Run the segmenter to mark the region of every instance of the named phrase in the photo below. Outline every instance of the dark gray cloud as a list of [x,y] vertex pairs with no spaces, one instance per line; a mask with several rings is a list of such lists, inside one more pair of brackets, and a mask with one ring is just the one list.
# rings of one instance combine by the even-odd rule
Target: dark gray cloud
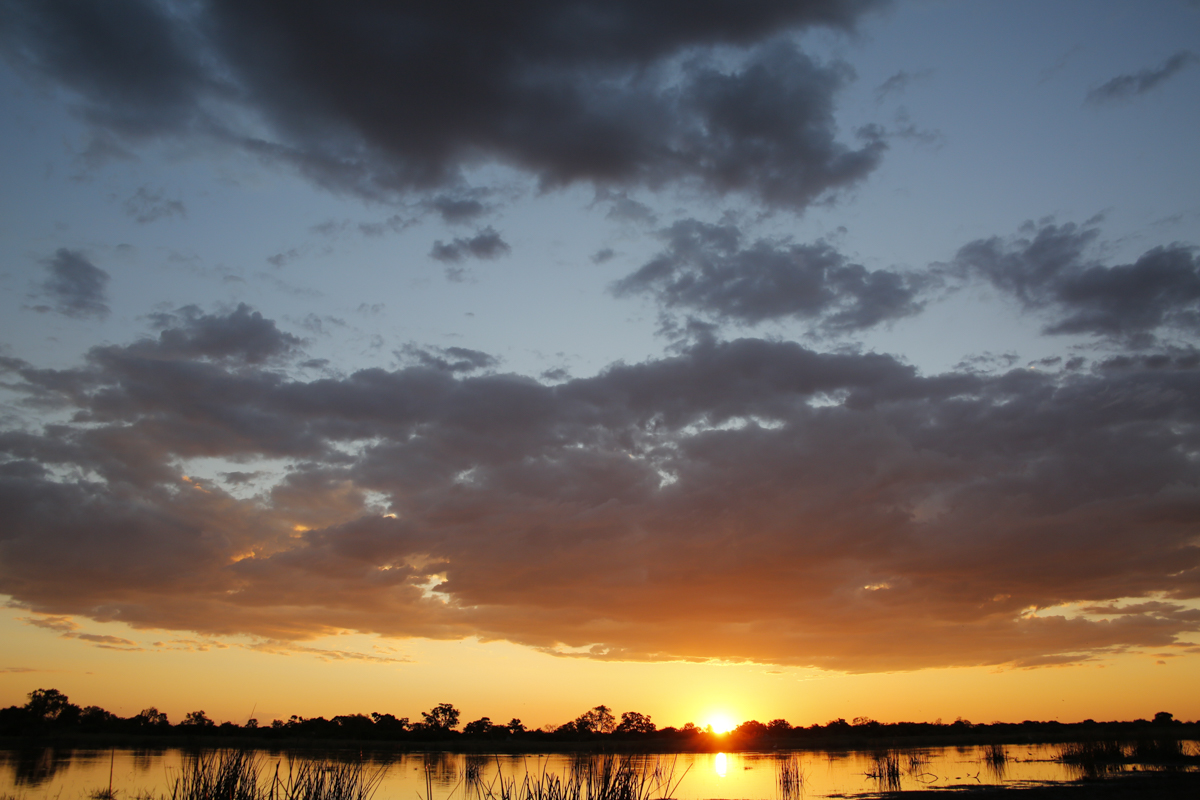
[[663,308],[699,312],[719,320],[751,324],[788,318],[814,321],[828,331],[861,330],[919,312],[922,306],[918,291],[930,279],[923,275],[906,275],[886,270],[871,271],[852,263],[827,243],[803,244],[762,239],[748,244],[735,224],[711,224],[689,219],[676,222],[662,233],[668,244],[663,252],[612,286],[616,295],[651,294]]
[[[462,169],[491,159],[531,173],[547,188],[578,182],[650,187],[682,182],[711,192],[739,191],[764,202],[797,207],[863,179],[879,162],[884,143],[869,130],[853,145],[838,141],[832,97],[850,76],[845,66],[817,64],[779,37],[816,25],[851,30],[862,15],[884,0],[751,0],[732,8],[717,0],[642,3],[631,0],[411,3],[371,6],[213,0],[170,9],[149,0],[122,0],[104,5],[7,0],[0,9],[0,42],[10,60],[75,92],[82,114],[110,150],[161,137],[220,142],[295,168],[322,187],[388,200],[405,191],[462,186]],[[476,215],[473,203],[453,200],[439,209],[449,220]]]
[[186,217],[186,210],[182,201],[174,200],[167,200],[161,190],[155,191],[142,186],[124,202],[123,207],[126,213],[137,222],[144,224],[164,218],[175,216]]
[[[1200,629],[1187,601],[1200,597],[1200,490],[1200,356],[1184,350],[1111,359],[1093,369],[960,371],[928,376],[888,355],[819,352],[786,341],[700,339],[669,356],[610,367],[586,379],[556,374],[552,385],[521,375],[454,368],[487,362],[476,350],[427,351],[404,368],[301,380],[215,345],[175,345],[202,339],[193,315],[180,315],[158,340],[98,348],[76,369],[41,369],[9,356],[0,361],[7,385],[39,404],[53,399],[75,416],[37,430],[0,429],[0,590],[33,611],[214,635],[244,633],[291,642],[343,629],[404,636],[503,638],[537,648],[587,647],[590,659],[745,659],[853,670],[884,670],[957,665],[1066,663],[1139,648],[1171,649]],[[289,463],[255,499],[241,500],[187,466],[195,458],[243,462],[276,457]]]
[[173,314],[158,314],[151,317],[157,326],[163,328],[156,340],[145,340],[129,347],[127,351],[140,357],[162,360],[206,359],[256,365],[290,355],[302,343],[298,337],[279,330],[274,321],[265,318],[245,304],[239,304],[233,311],[223,314],[204,314],[195,306],[186,307]]
[[511,248],[494,228],[488,226],[471,237],[457,237],[448,243],[436,240],[429,255],[437,261],[458,263],[469,257],[479,259],[496,259],[511,252]]
[[1096,228],[1047,223],[1039,225],[1028,224],[1019,236],[1008,240],[997,237],[971,242],[960,249],[954,263],[961,271],[983,277],[997,288],[1017,298],[1028,309],[1045,310],[1054,317],[1043,330],[1051,334],[1084,333],[1108,337],[1143,346],[1151,344],[1159,333],[1170,328],[1193,334],[1200,331],[1200,265],[1194,248],[1178,244],[1156,247],[1143,253],[1133,264],[1105,265],[1088,255],[1100,232]]
[[82,252],[61,247],[54,256],[42,262],[50,275],[40,287],[42,295],[51,301],[51,306],[37,306],[37,310],[54,311],[72,317],[105,317],[111,312],[107,303],[106,287],[111,277],[107,272],[95,266]]
[[1142,70],[1136,73],[1119,75],[1100,86],[1088,92],[1086,99],[1088,103],[1100,104],[1117,100],[1122,100],[1146,93],[1172,77],[1188,66],[1200,60],[1194,52],[1181,51],[1172,55],[1157,68]]
[[647,205],[629,197],[626,192],[617,192],[607,189],[597,191],[593,205],[604,203],[609,206],[606,218],[619,222],[652,225],[657,222],[657,214]]
[[484,352],[462,347],[433,348],[408,345],[398,355],[421,366],[451,373],[469,372],[498,366],[499,360]]
[[465,190],[455,193],[446,193],[436,195],[427,201],[427,206],[438,213],[447,224],[462,224],[469,223],[488,213],[492,209],[484,200],[488,193],[481,190]]
[[930,77],[934,72],[930,69],[924,69],[916,72],[901,70],[891,76],[877,87],[875,91],[877,102],[881,102],[890,95],[903,93],[913,83]]

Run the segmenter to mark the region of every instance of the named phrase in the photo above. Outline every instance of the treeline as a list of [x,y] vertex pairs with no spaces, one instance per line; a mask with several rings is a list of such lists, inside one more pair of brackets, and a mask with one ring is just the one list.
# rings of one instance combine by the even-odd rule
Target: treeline
[[663,749],[698,750],[767,747],[803,747],[809,744],[907,739],[966,741],[1132,737],[1152,732],[1180,738],[1200,738],[1200,723],[1176,721],[1171,713],[1159,712],[1151,720],[1063,723],[1052,721],[976,724],[961,718],[949,724],[914,722],[881,723],[865,717],[800,727],[778,718],[765,723],[750,719],[725,735],[688,723],[681,727],[658,728],[647,715],[630,711],[616,717],[608,706],[596,706],[568,723],[529,730],[518,718],[499,724],[486,717],[460,724],[460,710],[446,702],[422,713],[420,721],[379,712],[308,718],[295,715],[265,724],[253,718],[241,725],[231,722],[216,723],[202,710],[190,712],[176,724],[153,706],[125,719],[97,706],[80,707],[56,689],[39,689],[29,693],[27,704],[0,709],[0,736],[55,737],[74,734],[149,737],[224,737],[263,740],[343,740],[403,742],[478,742],[482,743],[521,742],[536,746],[557,742],[572,743],[640,742]]

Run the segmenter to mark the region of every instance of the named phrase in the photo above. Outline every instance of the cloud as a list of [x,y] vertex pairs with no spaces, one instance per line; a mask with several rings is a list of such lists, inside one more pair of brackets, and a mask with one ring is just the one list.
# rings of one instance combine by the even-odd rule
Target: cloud
[[66,316],[78,318],[93,317],[105,318],[110,312],[107,302],[106,287],[110,278],[108,273],[92,264],[82,252],[60,247],[54,256],[41,262],[50,274],[41,287],[42,294],[53,302],[53,307],[38,307],[38,310],[53,310]]
[[21,618],[22,621],[29,625],[62,633],[69,633],[77,630],[79,626],[70,617],[64,616],[47,616],[43,617]]
[[823,242],[801,245],[785,241],[760,240],[747,244],[739,227],[729,223],[715,225],[691,219],[676,222],[662,233],[668,247],[636,271],[612,285],[615,295],[650,294],[663,308],[699,312],[724,322],[752,324],[788,318],[813,321],[828,331],[860,330],[920,312],[922,304],[918,291],[927,278],[920,275],[905,275],[887,270],[869,271],[860,265],[853,264],[831,246]]
[[315,656],[323,661],[362,661],[374,663],[412,663],[412,659],[405,657],[395,657],[366,654],[354,651],[318,648],[302,645],[295,642],[276,640],[267,640],[244,645],[246,649],[278,655],[290,655],[296,653],[301,653]]
[[[155,315],[154,320],[162,329],[157,340],[143,340],[127,350],[140,357],[161,360],[206,359],[254,364],[259,364],[290,355],[302,342],[297,336],[280,331],[272,320],[268,320],[245,304],[239,304],[234,310],[225,314],[204,314],[195,306],[184,307],[175,313]],[[98,357],[104,350],[94,350]]]
[[408,345],[398,354],[424,367],[452,373],[467,372],[494,367],[499,363],[495,357],[480,351],[460,347],[438,348],[424,348]]
[[[818,25],[851,31],[862,14],[885,4],[876,0],[821,0],[809,3],[746,2],[732,15],[725,3],[575,0],[568,3],[515,2],[464,11],[429,1],[376,8],[211,1],[171,10],[149,0],[121,0],[100,10],[80,4],[49,4],[31,1],[6,3],[0,42],[10,59],[72,91],[97,140],[120,152],[161,139],[230,147],[291,168],[330,190],[388,201],[413,190],[439,192],[464,185],[464,171],[485,162],[502,163],[532,175],[546,189],[578,182],[656,189],[675,183],[718,194],[738,190],[759,201],[796,208],[862,180],[878,163],[884,144],[870,134],[853,146],[838,141],[831,101],[850,76],[845,66],[818,64],[785,42],[789,35]],[[477,215],[469,201],[443,203],[439,209],[449,222]]]
[[[73,412],[42,429],[0,429],[0,591],[39,614],[118,620],[132,626],[297,642],[344,630],[403,637],[506,639],[548,652],[598,659],[743,660],[860,671],[980,664],[1047,664],[1095,659],[1125,647],[1166,648],[1200,631],[1193,608],[1200,591],[1200,551],[1195,542],[1200,466],[1191,455],[1200,426],[1200,358],[1144,354],[1087,369],[956,371],[927,376],[887,354],[817,352],[792,342],[708,336],[663,356],[549,384],[521,375],[454,368],[481,362],[475,351],[431,351],[398,369],[301,379],[238,352],[166,346],[169,357],[151,358],[156,340],[98,347],[74,369],[42,369],[10,357],[0,361],[9,388]],[[259,495],[244,500],[187,471],[193,461],[285,460]],[[196,315],[178,315],[158,341],[192,340]]]
[[923,69],[914,73],[901,70],[891,76],[877,87],[875,91],[877,102],[881,102],[891,95],[905,92],[911,84],[929,78],[933,73],[932,69]]
[[436,260],[451,263],[458,263],[469,257],[480,259],[496,259],[511,252],[511,248],[492,227],[488,226],[471,238],[457,237],[449,243],[445,243],[440,240],[435,241],[430,256]]
[[86,633],[78,631],[79,626],[69,616],[55,616],[21,618],[22,621],[29,625],[57,632],[64,638],[76,639],[89,642],[102,647],[106,646],[112,648],[136,648],[137,643],[124,638],[111,635]]
[[1086,333],[1147,347],[1164,328],[1194,333],[1200,330],[1200,265],[1194,248],[1178,244],[1149,249],[1132,264],[1105,265],[1087,255],[1100,233],[1096,228],[1046,223],[1040,225],[1026,224],[1021,236],[1006,240],[996,236],[971,242],[959,249],[953,264],[964,273],[984,278],[996,288],[1016,298],[1026,309],[1047,311],[1053,318],[1043,331],[1050,334]]
[[476,189],[436,195],[428,200],[426,204],[428,208],[437,212],[442,217],[443,221],[449,224],[463,224],[471,222],[488,213],[491,209],[482,199],[488,195],[486,191]]
[[163,191],[153,191],[144,186],[140,188],[124,202],[123,207],[126,213],[137,222],[144,224],[164,218],[175,216],[186,217],[186,210],[182,201],[164,199]]
[[593,204],[606,203],[610,206],[606,215],[608,219],[620,222],[647,225],[654,225],[657,221],[657,216],[649,206],[629,197],[626,192],[616,192],[606,189],[602,189],[596,192],[596,198]]
[[1089,91],[1086,98],[1087,102],[1097,104],[1127,99],[1148,92],[1169,79],[1193,63],[1199,60],[1195,53],[1187,51],[1181,51],[1172,55],[1159,67],[1152,69],[1145,69],[1133,74],[1124,74],[1113,78],[1102,85]]

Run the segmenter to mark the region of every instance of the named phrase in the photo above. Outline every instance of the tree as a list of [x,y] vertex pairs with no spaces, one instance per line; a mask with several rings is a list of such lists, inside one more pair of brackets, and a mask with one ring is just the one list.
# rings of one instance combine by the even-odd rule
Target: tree
[[520,719],[514,718],[510,720],[507,726],[508,733],[514,735],[526,732],[526,728]]
[[37,689],[27,695],[29,700],[24,708],[39,722],[54,724],[68,724],[77,720],[81,710],[78,706],[71,704],[67,696],[55,689]]
[[767,729],[770,734],[775,735],[780,735],[788,733],[793,729],[788,721],[781,718],[777,718],[767,723]]
[[98,706],[89,706],[83,709],[79,717],[79,722],[84,726],[93,730],[98,729],[117,720],[117,716]]
[[401,733],[409,729],[409,719],[406,717],[397,719],[393,714],[387,713],[372,712],[371,717],[375,724],[377,730],[390,734]]
[[489,717],[485,716],[477,720],[467,723],[463,729],[463,734],[474,735],[480,735],[490,733],[493,726]]
[[743,736],[759,736],[767,733],[767,726],[756,720],[751,720],[741,723],[734,731],[735,734]]
[[201,728],[215,727],[215,723],[207,717],[206,713],[202,710],[187,712],[184,719],[179,725],[183,726]]
[[166,713],[161,712],[153,706],[141,711],[134,719],[139,726],[144,726],[163,727],[170,724]]
[[599,705],[579,716],[572,724],[578,732],[611,734],[616,728],[616,720],[608,706]]
[[446,731],[452,730],[457,726],[460,715],[460,711],[448,703],[441,703],[428,712],[422,712],[425,726],[433,730]]
[[638,712],[623,712],[621,718],[621,722],[617,725],[616,732],[621,733],[650,733],[655,732],[656,728],[649,715],[644,715]]

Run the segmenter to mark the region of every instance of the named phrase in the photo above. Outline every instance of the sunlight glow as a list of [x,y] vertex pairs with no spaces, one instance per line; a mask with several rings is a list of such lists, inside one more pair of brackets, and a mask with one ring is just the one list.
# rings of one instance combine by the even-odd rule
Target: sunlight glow
[[729,714],[719,712],[710,716],[706,724],[711,727],[714,733],[722,734],[727,733],[735,728],[737,724]]
[[714,768],[717,775],[722,778],[726,777],[727,771],[727,757],[725,753],[721,752],[716,754],[714,761]]

